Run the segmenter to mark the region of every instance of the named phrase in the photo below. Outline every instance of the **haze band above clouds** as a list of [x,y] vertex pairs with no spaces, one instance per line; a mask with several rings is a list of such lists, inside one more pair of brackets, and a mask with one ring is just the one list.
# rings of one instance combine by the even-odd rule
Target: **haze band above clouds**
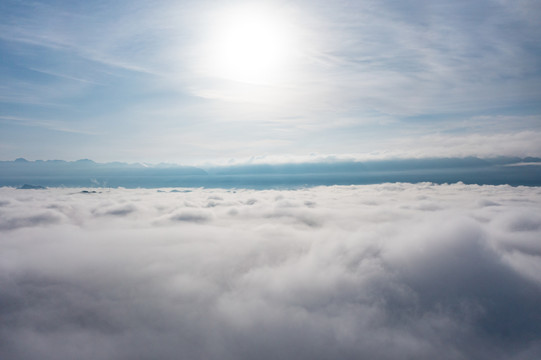
[[0,187],[0,358],[5,359],[312,359],[538,359],[541,352],[541,188],[533,187],[421,184],[320,187],[290,191],[206,190],[95,189],[98,193],[82,193],[77,189],[20,190]]

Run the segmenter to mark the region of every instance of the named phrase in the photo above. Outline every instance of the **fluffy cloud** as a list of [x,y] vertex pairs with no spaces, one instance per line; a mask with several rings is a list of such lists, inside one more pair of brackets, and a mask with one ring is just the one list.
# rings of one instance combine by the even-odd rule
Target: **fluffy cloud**
[[191,191],[102,189],[95,193],[82,193],[77,189],[21,190],[0,187],[0,354],[3,359],[181,359],[272,359],[281,358],[314,359],[405,358],[428,359],[537,359],[541,351],[541,260],[541,189],[532,187],[412,184],[384,184],[365,186],[341,186],[282,191],[195,189]]

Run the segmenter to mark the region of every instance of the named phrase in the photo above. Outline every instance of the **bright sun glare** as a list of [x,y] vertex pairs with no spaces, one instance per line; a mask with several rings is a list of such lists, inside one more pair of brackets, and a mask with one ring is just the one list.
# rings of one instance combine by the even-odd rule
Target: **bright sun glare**
[[246,6],[227,10],[220,14],[219,19],[212,27],[212,34],[208,46],[207,56],[208,70],[212,76],[240,82],[258,84],[271,84],[281,81],[285,75],[285,68],[292,50],[290,29],[285,19],[269,9],[246,5]]

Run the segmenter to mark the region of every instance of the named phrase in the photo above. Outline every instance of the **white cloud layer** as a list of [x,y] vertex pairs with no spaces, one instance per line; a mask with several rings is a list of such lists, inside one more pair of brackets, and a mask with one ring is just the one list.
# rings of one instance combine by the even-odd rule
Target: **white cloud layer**
[[81,193],[79,189],[20,190],[0,187],[0,358],[5,359],[328,359],[538,359],[541,352],[541,188],[530,187],[412,184],[384,184],[367,186],[323,187],[291,191],[198,189],[174,191],[102,189],[95,193]]

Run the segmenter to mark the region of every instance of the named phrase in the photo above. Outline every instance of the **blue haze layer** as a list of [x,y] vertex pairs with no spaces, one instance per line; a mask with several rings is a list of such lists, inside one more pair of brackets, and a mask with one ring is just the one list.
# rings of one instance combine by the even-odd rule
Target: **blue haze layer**
[[372,184],[388,182],[420,182],[449,183],[462,182],[469,184],[541,186],[541,158],[506,158],[482,159],[470,157],[463,158],[382,160],[362,162],[346,161],[292,164],[267,164],[227,166],[202,168],[167,164],[151,165],[119,163],[96,163],[90,160],[82,160],[71,162],[58,160],[40,161],[28,161],[24,159],[18,159],[14,161],[0,161],[0,186],[12,186],[19,187],[27,184],[51,187],[117,187],[136,188],[187,187],[230,188],[251,188],[255,189],[276,188],[293,188],[326,185],[341,185]]

